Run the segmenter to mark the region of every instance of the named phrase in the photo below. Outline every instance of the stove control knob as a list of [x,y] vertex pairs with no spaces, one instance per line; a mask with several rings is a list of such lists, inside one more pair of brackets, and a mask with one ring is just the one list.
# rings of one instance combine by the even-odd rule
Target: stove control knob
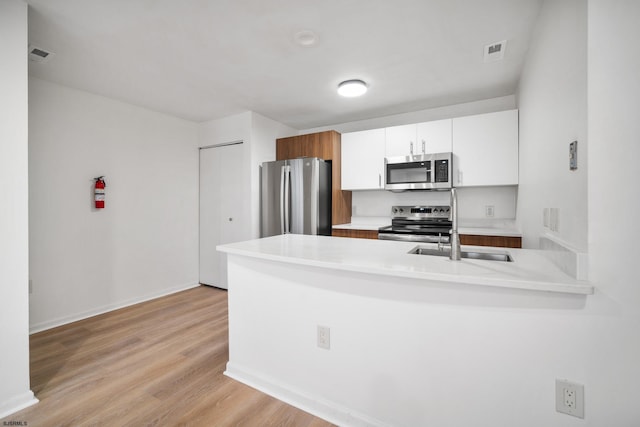
[[392,211],[393,213],[397,213],[398,211],[398,209],[397,208],[393,208]]

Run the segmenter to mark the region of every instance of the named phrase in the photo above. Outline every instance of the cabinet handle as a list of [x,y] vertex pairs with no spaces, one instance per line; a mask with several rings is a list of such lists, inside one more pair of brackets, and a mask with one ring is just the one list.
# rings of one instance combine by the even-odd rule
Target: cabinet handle
[[425,154],[426,154],[425,147],[425,141],[423,138],[422,143],[422,153]]
[[379,188],[382,188],[381,181],[381,175],[379,172]]
[[458,170],[458,185],[462,185],[463,178],[463,174],[462,170]]
[[413,143],[414,142],[410,141],[410,155],[413,156]]

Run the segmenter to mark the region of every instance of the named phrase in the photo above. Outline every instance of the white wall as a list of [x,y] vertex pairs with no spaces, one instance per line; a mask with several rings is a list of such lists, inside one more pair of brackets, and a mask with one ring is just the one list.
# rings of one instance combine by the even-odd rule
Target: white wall
[[[394,205],[450,205],[450,191],[416,191],[396,193],[382,190],[372,190],[370,191],[352,191],[352,217],[368,216],[385,217],[390,217],[390,207]],[[503,186],[501,187],[490,187],[458,188],[459,217],[461,221],[485,219],[485,205],[495,206],[494,219],[508,219],[511,223],[515,217],[516,210],[517,186]]]
[[0,4],[0,75],[0,165],[0,300],[3,304],[0,313],[0,418],[36,402],[30,389],[29,368],[28,315],[28,272],[29,268],[28,229],[28,148],[27,73],[27,4],[20,0],[3,0]]
[[[196,124],[95,95],[31,78],[29,99],[30,131],[29,145],[30,185],[30,273],[33,284],[30,308],[31,330],[39,330],[196,285],[198,278],[198,159]],[[92,198],[93,176],[106,175],[106,209],[93,209]]]
[[587,325],[590,341],[582,356],[586,359],[589,426],[640,426],[640,407],[637,401],[640,378],[640,281],[638,277],[638,250],[637,243],[640,238],[640,192],[637,186],[638,159],[640,159],[640,121],[638,117],[640,113],[640,51],[637,46],[640,35],[640,2],[627,0],[590,0],[588,4],[588,158],[588,216],[589,276],[599,291],[589,300],[592,311],[598,313],[598,321]]
[[[541,10],[521,78],[518,93],[518,107],[520,111],[519,132],[519,193],[517,217],[520,228],[523,232],[523,247],[537,248],[540,235],[547,232],[581,251],[587,251],[587,182],[588,158],[587,135],[587,83],[586,52],[587,42],[586,1],[560,1],[546,3]],[[557,233],[543,228],[543,208],[559,208],[559,227]],[[569,143],[578,140],[578,170],[569,171]]]
[[239,114],[199,124],[199,143],[200,147],[222,144],[235,141],[243,141],[244,153],[245,160],[243,174],[250,177],[245,194],[239,199],[248,210],[239,211],[237,216],[244,224],[250,224],[243,236],[239,236],[241,240],[259,238],[259,166],[262,162],[275,160],[275,140],[278,138],[297,134],[297,130],[253,112],[248,111]]

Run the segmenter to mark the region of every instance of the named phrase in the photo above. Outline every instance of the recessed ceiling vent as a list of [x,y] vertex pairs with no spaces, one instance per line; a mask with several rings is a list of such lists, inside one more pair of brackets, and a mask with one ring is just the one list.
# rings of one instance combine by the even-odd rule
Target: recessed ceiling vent
[[33,45],[29,45],[29,59],[36,62],[45,63],[49,61],[55,54],[42,48]]
[[484,63],[491,62],[502,60],[504,56],[507,40],[497,42],[484,46]]

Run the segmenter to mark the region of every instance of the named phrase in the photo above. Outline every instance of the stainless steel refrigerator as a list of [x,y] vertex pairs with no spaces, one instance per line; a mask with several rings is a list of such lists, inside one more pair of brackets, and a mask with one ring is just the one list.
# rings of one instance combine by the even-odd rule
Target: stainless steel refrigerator
[[331,235],[331,164],[319,158],[301,158],[263,163],[261,167],[261,221],[260,236],[265,237],[288,233],[318,235]]

